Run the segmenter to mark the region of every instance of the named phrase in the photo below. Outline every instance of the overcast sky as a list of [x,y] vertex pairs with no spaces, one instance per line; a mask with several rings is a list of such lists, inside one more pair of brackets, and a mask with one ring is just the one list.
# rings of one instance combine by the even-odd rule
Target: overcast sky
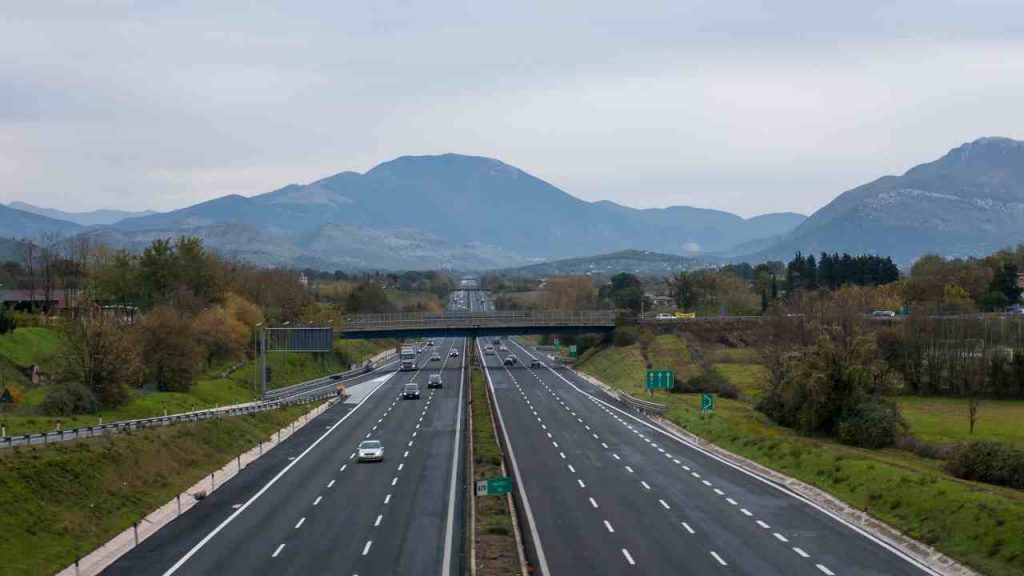
[[224,1],[172,2],[0,0],[0,199],[74,210],[107,207],[167,210],[230,193],[250,195],[348,170],[363,171],[394,156],[455,152],[500,158],[587,200],[608,199],[639,208],[684,204],[723,209],[746,215],[788,210],[810,213],[846,189],[939,157],[951,148],[984,135],[1024,139],[1024,7],[1020,0],[924,1],[616,1],[544,2],[345,1],[295,2]]

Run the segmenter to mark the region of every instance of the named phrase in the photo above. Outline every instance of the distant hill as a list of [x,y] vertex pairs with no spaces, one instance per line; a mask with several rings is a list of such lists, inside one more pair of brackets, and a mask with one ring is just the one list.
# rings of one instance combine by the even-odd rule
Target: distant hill
[[121,232],[135,234],[149,231],[202,230],[214,225],[236,224],[252,226],[302,250],[304,255],[367,267],[445,263],[460,269],[482,269],[515,265],[531,259],[575,257],[636,247],[674,254],[700,254],[728,249],[746,241],[787,233],[805,218],[797,213],[773,214],[747,219],[726,212],[685,207],[639,210],[608,202],[585,202],[519,169],[489,158],[447,154],[438,156],[407,156],[380,164],[364,174],[345,172],[305,185],[292,185],[254,197],[226,196],[176,211],[126,219],[112,226]]
[[1003,247],[1024,242],[1024,142],[1003,138],[982,138],[955,148],[938,160],[912,168],[900,176],[887,176],[845,192],[768,246],[736,258],[757,260],[789,258],[797,251],[816,253],[821,251],[887,255],[905,265],[927,252],[950,256],[982,256]]
[[587,257],[551,261],[503,269],[497,272],[505,276],[539,278],[563,275],[579,275],[608,276],[622,272],[626,272],[646,276],[667,276],[683,271],[706,267],[710,264],[706,259],[691,258],[640,250],[625,250],[611,253]]
[[7,206],[39,215],[75,223],[84,226],[108,225],[116,223],[127,218],[156,214],[156,212],[147,210],[135,212],[110,209],[103,209],[85,212],[67,212],[56,209],[45,208],[22,202],[12,202]]
[[27,238],[34,239],[43,234],[50,233],[73,234],[81,230],[82,226],[68,221],[56,219],[21,210],[0,204],[0,237],[7,238]]

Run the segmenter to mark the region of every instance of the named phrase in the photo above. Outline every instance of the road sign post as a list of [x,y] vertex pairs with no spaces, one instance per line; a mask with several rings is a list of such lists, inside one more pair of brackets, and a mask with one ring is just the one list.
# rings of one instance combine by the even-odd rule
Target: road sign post
[[675,380],[673,370],[654,370],[648,369],[646,373],[646,386],[652,397],[654,389],[673,389]]
[[714,398],[713,394],[708,392],[701,393],[700,404],[701,408],[702,416],[707,416],[711,414],[714,409]]
[[477,480],[475,483],[475,492],[477,496],[501,495],[510,493],[512,490],[512,479],[509,477],[499,477],[483,480]]

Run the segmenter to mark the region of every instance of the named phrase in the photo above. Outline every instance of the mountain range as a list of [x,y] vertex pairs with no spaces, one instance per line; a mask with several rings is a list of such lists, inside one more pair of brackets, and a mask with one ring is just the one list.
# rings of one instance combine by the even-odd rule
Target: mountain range
[[22,202],[11,202],[8,206],[12,208],[55,219],[68,221],[83,226],[111,225],[128,218],[157,214],[152,210],[139,211],[129,211],[109,209],[103,209],[84,212],[69,212],[56,209],[45,208]]
[[343,172],[305,185],[295,184],[251,197],[229,195],[170,212],[137,214],[115,211],[85,214],[65,213],[26,205],[0,206],[0,237],[31,237],[48,232],[86,234],[110,244],[136,250],[158,237],[188,234],[202,237],[208,246],[225,254],[265,265],[308,266],[329,269],[403,269],[416,268],[493,269],[601,254],[626,254],[651,253],[672,257],[723,257],[751,261],[790,258],[794,252],[840,251],[889,255],[904,264],[927,252],[957,256],[980,255],[1024,240],[1024,143],[1004,138],[985,138],[957,147],[938,160],[911,169],[900,176],[886,176],[844,193],[809,217],[791,213],[768,214],[748,219],[727,212],[682,206],[659,209],[636,209],[607,201],[587,202],[517,168],[493,159],[455,154],[401,157],[378,165],[365,173]]

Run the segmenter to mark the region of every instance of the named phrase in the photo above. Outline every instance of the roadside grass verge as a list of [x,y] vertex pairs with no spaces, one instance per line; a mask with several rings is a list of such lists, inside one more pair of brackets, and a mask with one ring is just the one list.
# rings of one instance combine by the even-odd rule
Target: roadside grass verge
[[968,406],[967,399],[902,396],[897,398],[900,409],[910,428],[912,434],[922,440],[937,443],[949,443],[987,440],[1011,443],[1020,446],[1024,446],[1024,400],[981,400],[978,407],[977,419],[974,435],[969,433]]
[[741,363],[713,363],[713,369],[727,380],[738,387],[745,396],[752,400],[758,400],[763,394],[762,383],[766,375],[765,368],[761,364]]
[[658,369],[672,369],[675,373],[675,377],[679,380],[685,381],[702,374],[702,370],[699,364],[695,362],[684,340],[674,335],[667,334],[656,336],[649,346],[647,356],[653,368]]
[[34,364],[39,364],[44,367],[54,360],[61,346],[61,338],[59,333],[51,329],[39,327],[17,328],[14,332],[0,336],[0,356],[6,359],[18,367],[27,368]]
[[[519,574],[520,570],[518,553],[508,500],[506,496],[495,496],[477,497],[471,493],[469,497],[475,499],[475,555],[477,574],[481,576]],[[472,418],[473,460],[473,481],[503,476],[502,464],[503,454],[496,437],[484,377],[478,363],[474,360],[471,376],[470,401]]]
[[[996,576],[1020,575],[1024,571],[1024,492],[958,480],[944,473],[941,461],[924,459],[900,450],[863,450],[820,439],[800,437],[790,430],[774,424],[747,402],[717,398],[714,416],[703,419],[699,407],[699,395],[657,391],[653,400],[670,406],[665,417],[691,432],[730,451],[831,493],[849,504],[882,520],[899,530],[984,573]],[[639,380],[624,379],[615,359],[621,358],[622,350],[609,347],[592,356],[580,369],[615,387],[639,397],[645,392]]]
[[140,430],[112,436],[53,446],[20,447],[0,452],[0,557],[0,576],[53,574],[96,548],[190,486],[297,418],[313,404],[192,424]]
[[577,364],[576,368],[597,376],[609,384],[629,391],[634,394],[643,393],[646,366],[639,345],[633,345],[622,347],[608,346],[591,350]]

